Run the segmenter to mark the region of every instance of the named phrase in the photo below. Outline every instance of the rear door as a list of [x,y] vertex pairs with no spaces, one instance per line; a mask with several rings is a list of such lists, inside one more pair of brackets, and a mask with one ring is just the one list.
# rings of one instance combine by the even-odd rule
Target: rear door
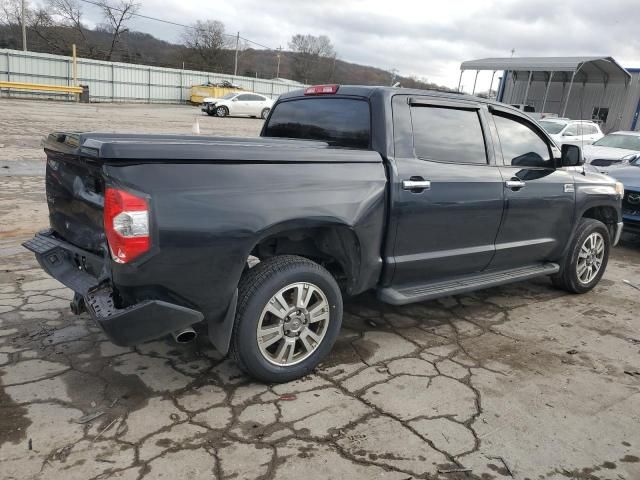
[[476,102],[441,100],[436,97],[418,97],[394,96],[393,110],[395,157],[392,189],[393,205],[392,217],[396,223],[395,243],[393,247],[394,272],[391,280],[392,285],[421,284],[482,271],[494,256],[494,243],[502,215],[504,194],[500,170],[495,164],[484,108]]
[[241,94],[236,97],[235,101],[233,106],[234,114],[241,115],[253,115],[252,111],[252,107],[256,102],[251,101],[252,94]]
[[506,201],[503,221],[496,240],[496,253],[491,265],[492,269],[514,268],[557,259],[571,235],[575,203],[574,182],[572,173],[556,167],[553,157],[552,143],[538,127],[524,116],[494,109],[492,117],[496,150],[502,157],[501,171],[505,182],[503,187]]

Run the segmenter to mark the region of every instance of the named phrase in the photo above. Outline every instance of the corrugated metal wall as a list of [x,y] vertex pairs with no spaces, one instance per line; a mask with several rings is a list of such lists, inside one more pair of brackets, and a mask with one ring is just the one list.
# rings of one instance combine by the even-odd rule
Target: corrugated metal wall
[[[208,82],[215,83],[227,80],[248,90],[274,98],[291,90],[299,89],[302,85],[245,77],[205,72],[101,61],[77,58],[78,84],[89,85],[91,102],[135,102],[158,103],[183,103],[189,101],[189,90],[192,85],[200,85]],[[0,80],[70,86],[72,82],[72,57],[4,49],[0,49]],[[70,97],[67,95],[42,94],[3,90],[2,96],[21,97],[45,96],[55,98]]]
[[[606,124],[602,126],[604,132],[619,130],[630,130],[638,103],[640,99],[640,72],[634,69],[631,73],[632,77],[629,85],[625,87],[624,83],[610,83],[605,89],[603,83],[573,83],[565,116],[572,119],[582,119],[591,120],[595,108],[609,108]],[[532,82],[526,100],[524,99],[528,78],[518,78],[515,83],[509,74],[505,87],[503,102],[513,104],[529,104],[534,106],[538,112],[542,110],[546,83],[539,81]],[[569,88],[569,83],[552,82],[544,111],[561,115]],[[640,121],[635,128],[640,129]]]

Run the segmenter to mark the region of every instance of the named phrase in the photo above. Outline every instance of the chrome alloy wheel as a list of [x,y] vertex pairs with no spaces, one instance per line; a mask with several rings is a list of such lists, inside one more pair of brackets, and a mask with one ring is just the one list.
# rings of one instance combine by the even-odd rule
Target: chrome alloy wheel
[[292,366],[302,361],[311,355],[320,345],[327,331],[330,319],[330,308],[326,296],[319,287],[310,283],[302,282],[297,282],[286,286],[273,295],[263,310],[257,326],[257,340],[259,349],[264,358],[271,363],[280,366]]
[[589,235],[581,246],[576,267],[578,280],[583,284],[588,284],[594,279],[600,270],[603,262],[605,249],[605,244],[603,236],[599,232],[594,232]]

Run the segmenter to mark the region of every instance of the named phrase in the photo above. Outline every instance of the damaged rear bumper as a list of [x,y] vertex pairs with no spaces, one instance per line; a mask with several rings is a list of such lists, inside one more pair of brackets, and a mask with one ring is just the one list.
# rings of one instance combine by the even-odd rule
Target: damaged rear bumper
[[87,311],[114,344],[122,346],[131,346],[166,335],[174,331],[190,326],[203,320],[203,313],[192,309],[160,300],[147,299],[121,309],[115,305],[113,291],[107,280],[100,280],[104,275],[104,258],[76,247],[55,237],[51,231],[43,231],[35,235],[33,239],[23,243],[24,247],[33,252],[42,268],[51,276],[83,297]]

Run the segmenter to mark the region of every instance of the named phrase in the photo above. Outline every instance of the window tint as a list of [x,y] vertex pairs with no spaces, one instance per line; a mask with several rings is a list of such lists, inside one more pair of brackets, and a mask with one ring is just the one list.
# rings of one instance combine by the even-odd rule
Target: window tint
[[249,101],[264,101],[265,99],[265,98],[259,95],[253,94],[254,95],[249,95]]
[[477,111],[425,106],[411,107],[415,151],[417,157],[428,160],[459,163],[487,164],[487,157],[483,134]]
[[247,101],[251,100],[252,95],[246,94],[241,94],[243,95],[239,95],[237,98],[238,101]]
[[534,167],[553,167],[553,163],[551,160],[549,148],[547,144],[537,133],[524,123],[502,116],[494,115],[494,118],[501,146],[505,164],[508,165]]
[[280,137],[327,141],[330,145],[357,148],[369,148],[370,122],[369,104],[363,100],[340,98],[318,97],[320,98],[305,98],[282,102],[276,105],[264,130],[264,136],[271,137]]

